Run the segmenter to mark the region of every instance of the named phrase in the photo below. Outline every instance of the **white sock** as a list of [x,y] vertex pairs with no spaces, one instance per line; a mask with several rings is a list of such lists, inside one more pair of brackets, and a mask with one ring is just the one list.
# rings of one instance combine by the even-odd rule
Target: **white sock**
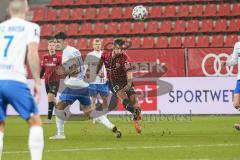
[[96,118],[97,121],[102,124],[108,128],[112,130],[113,129],[115,125],[112,124],[106,116],[107,115],[103,115],[103,116]]
[[3,147],[3,141],[4,133],[0,131],[0,160],[1,160]]
[[31,156],[31,160],[42,160],[42,154],[44,146],[43,130],[42,127],[38,126],[34,126],[30,128],[29,139],[29,147]]
[[64,121],[60,119],[56,116],[56,120],[57,130],[57,135],[64,135]]

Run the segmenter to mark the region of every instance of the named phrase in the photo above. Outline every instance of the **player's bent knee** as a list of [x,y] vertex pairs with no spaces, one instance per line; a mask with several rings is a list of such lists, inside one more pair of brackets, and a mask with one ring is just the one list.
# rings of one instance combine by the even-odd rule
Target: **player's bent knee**
[[51,93],[48,93],[48,102],[55,102],[55,95]]
[[70,104],[66,102],[58,102],[56,106],[56,109],[63,110]]
[[93,109],[92,105],[88,106],[81,105],[81,109],[82,109],[85,115],[90,115],[90,114],[93,110]]
[[69,120],[71,116],[71,114],[70,110],[63,110],[55,109],[55,113],[58,118],[65,121]]

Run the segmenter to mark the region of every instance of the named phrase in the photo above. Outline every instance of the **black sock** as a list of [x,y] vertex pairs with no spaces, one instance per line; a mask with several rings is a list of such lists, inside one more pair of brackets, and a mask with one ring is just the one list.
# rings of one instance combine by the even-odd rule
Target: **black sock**
[[132,113],[134,113],[134,109],[135,110],[133,106],[131,104],[129,100],[130,99],[124,99],[122,102],[126,110],[127,110]]
[[48,105],[48,119],[51,120],[53,112],[54,106],[55,106],[55,102],[49,102]]

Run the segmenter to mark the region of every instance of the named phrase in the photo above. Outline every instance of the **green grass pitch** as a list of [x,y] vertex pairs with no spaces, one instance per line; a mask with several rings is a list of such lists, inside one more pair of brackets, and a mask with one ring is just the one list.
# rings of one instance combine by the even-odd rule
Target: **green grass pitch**
[[[94,124],[90,121],[78,122],[67,122],[65,125],[66,140],[48,140],[49,136],[55,135],[55,124],[44,125],[45,147],[43,160],[47,160],[240,160],[240,132],[233,128],[233,123],[240,121],[240,116],[195,116],[182,118],[173,120],[171,117],[162,119],[158,118],[145,118],[142,123],[143,132],[140,136],[136,134],[131,121],[123,117],[110,117],[109,115],[110,120],[120,128],[123,134],[122,139],[116,139],[111,132],[99,124]],[[28,145],[27,147],[28,132],[27,125],[24,121],[17,117],[7,117],[4,141],[3,160],[29,160]]]

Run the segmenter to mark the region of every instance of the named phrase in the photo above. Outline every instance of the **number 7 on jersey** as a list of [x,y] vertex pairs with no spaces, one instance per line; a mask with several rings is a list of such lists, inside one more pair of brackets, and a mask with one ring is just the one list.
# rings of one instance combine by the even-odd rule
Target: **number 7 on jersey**
[[8,50],[13,40],[14,36],[4,36],[4,40],[5,39],[8,41],[6,46],[4,50],[4,54],[3,57],[6,58],[8,54]]

